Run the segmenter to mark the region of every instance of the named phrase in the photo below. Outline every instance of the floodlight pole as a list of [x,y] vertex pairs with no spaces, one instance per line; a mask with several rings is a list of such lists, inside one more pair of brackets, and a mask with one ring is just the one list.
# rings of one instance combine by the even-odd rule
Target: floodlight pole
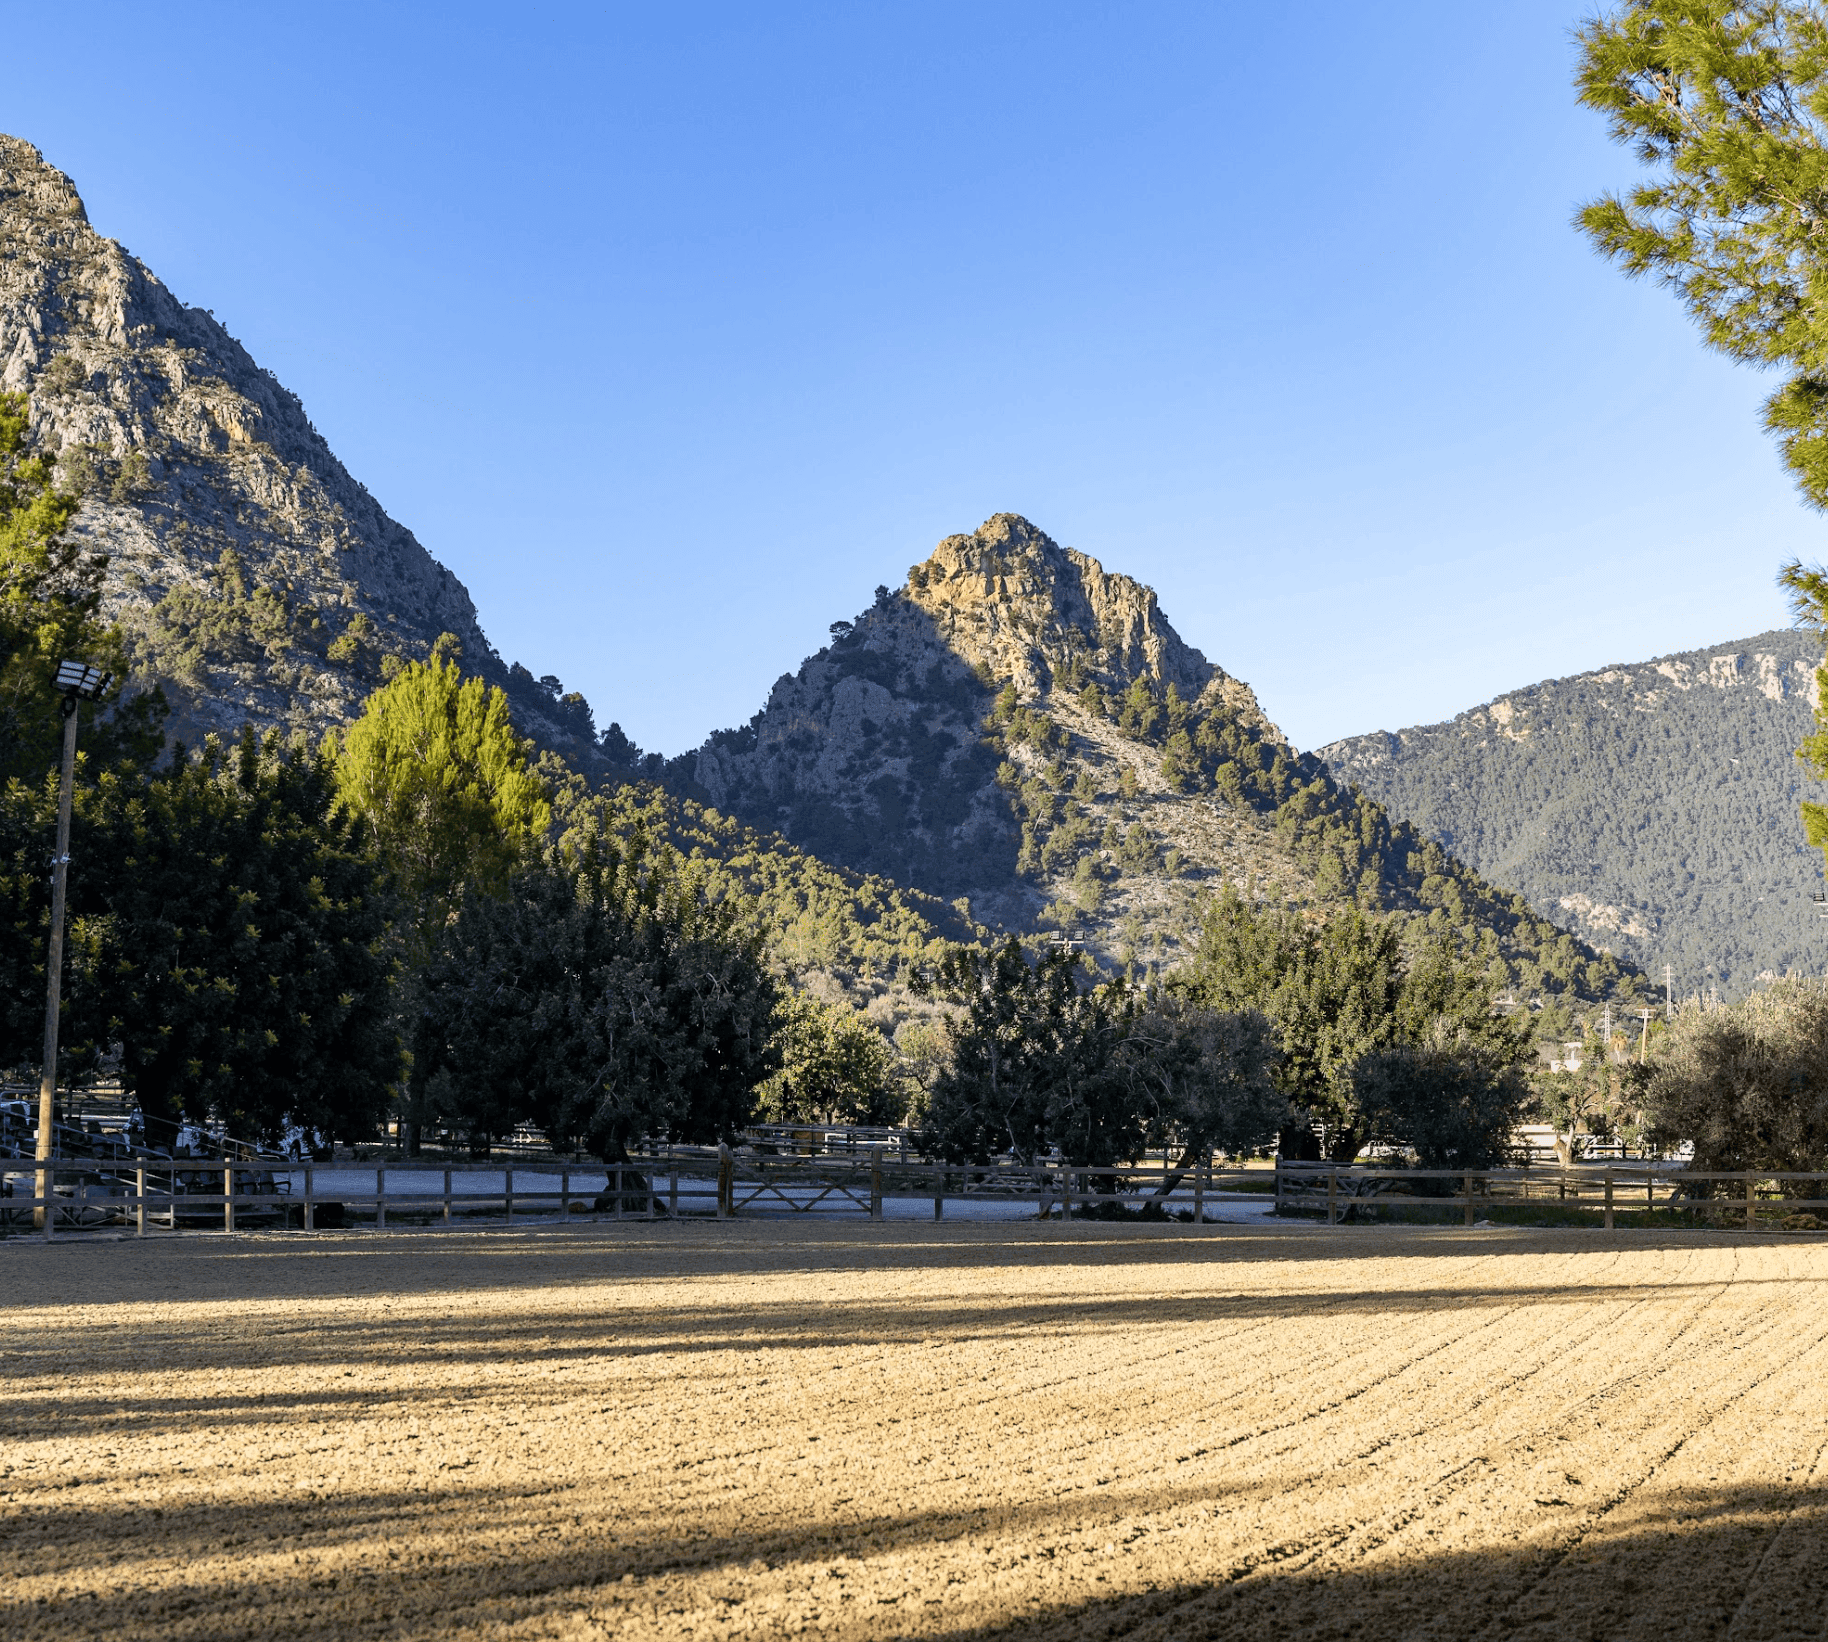
[[[46,1162],[53,1156],[54,1118],[66,888],[73,796],[73,785],[79,702],[74,694],[63,695],[64,741],[55,853],[53,857],[51,921],[47,951],[47,1007],[35,1161]],[[52,1235],[54,1214],[51,1206],[53,1175],[49,1168],[37,1171],[37,1195],[44,1205],[36,1212],[46,1238]]]

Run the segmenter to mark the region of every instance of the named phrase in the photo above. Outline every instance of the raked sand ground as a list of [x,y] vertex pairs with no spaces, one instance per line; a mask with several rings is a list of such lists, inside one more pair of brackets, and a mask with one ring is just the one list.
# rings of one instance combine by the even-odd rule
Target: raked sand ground
[[0,1631],[12,1639],[726,1637],[1657,1638],[1821,1636],[1828,1615],[1828,1243],[1734,1233],[734,1223],[485,1231],[0,1244]]

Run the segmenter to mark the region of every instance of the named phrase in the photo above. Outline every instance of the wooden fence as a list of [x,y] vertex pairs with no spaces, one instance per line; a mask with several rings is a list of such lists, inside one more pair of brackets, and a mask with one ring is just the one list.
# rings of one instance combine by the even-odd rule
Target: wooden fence
[[249,1162],[245,1158],[9,1161],[0,1212],[10,1227],[32,1227],[48,1239],[61,1230],[125,1225],[142,1237],[152,1230],[287,1226],[308,1232],[346,1223],[349,1210],[366,1210],[376,1231],[389,1230],[389,1217],[450,1225],[458,1215],[524,1223],[533,1218],[657,1219],[689,1214],[730,1218],[745,1212],[857,1212],[879,1220],[889,1200],[930,1200],[936,1221],[951,1203],[1034,1204],[1040,1217],[1104,1208],[1128,1214],[1146,1206],[1200,1225],[1219,1203],[1254,1203],[1339,1224],[1379,1205],[1418,1206],[1460,1214],[1468,1226],[1496,1205],[1548,1205],[1599,1213],[1610,1228],[1616,1212],[1670,1210],[1716,1221],[1729,1214],[1753,1228],[1770,1215],[1828,1209],[1828,1198],[1805,1194],[1828,1187],[1828,1174],[1700,1173],[1654,1163],[1469,1171],[1279,1163],[1272,1169],[1206,1161],[1189,1167],[1157,1162],[1101,1167],[1049,1163],[952,1166],[882,1156],[797,1158],[740,1155],[720,1148],[665,1152],[618,1165],[389,1164]]
[[[1743,1215],[1746,1227],[1755,1229],[1762,1217],[1828,1209],[1828,1201],[1796,1188],[1828,1189],[1828,1174],[1760,1171],[1710,1172],[1647,1160],[1600,1165],[1468,1171],[1278,1163],[1276,1192],[1278,1209],[1324,1211],[1328,1225],[1341,1223],[1353,1210],[1391,1204],[1461,1210],[1466,1225],[1475,1225],[1479,1211],[1499,1206],[1556,1204],[1563,1208],[1600,1213],[1606,1228],[1613,1228],[1615,1213],[1668,1211],[1713,1219]],[[1417,1191],[1412,1183],[1434,1183]]]
[[[1107,1203],[1134,1207],[1149,1200],[1201,1219],[1209,1202],[1242,1197],[1268,1205],[1272,1171],[1211,1164],[1186,1169],[1153,1163],[1101,1169],[1053,1164],[961,1167],[888,1158],[877,1152],[855,1158],[740,1156],[720,1148],[673,1151],[610,1166],[547,1164],[528,1166],[262,1162],[252,1167],[245,1158],[15,1161],[0,1165],[13,1188],[0,1204],[8,1223],[33,1227],[49,1238],[62,1229],[127,1225],[138,1234],[206,1225],[226,1230],[283,1223],[303,1230],[323,1229],[330,1204],[339,1223],[351,1209],[367,1210],[377,1231],[388,1229],[389,1214],[452,1223],[455,1216],[495,1215],[510,1223],[537,1215],[568,1219],[583,1209],[595,1218],[667,1219],[684,1213],[729,1218],[746,1211],[850,1211],[880,1219],[891,1199],[931,1201],[935,1220],[943,1217],[947,1202],[1034,1203],[1043,1215]],[[426,1190],[427,1176],[440,1180],[438,1189]],[[492,1177],[476,1190],[475,1176]]]

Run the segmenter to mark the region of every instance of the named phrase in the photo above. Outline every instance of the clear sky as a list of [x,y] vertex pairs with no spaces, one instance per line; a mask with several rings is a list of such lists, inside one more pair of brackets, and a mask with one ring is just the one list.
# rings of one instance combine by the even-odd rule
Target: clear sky
[[1823,520],[1799,506],[1756,416],[1770,381],[1705,353],[1671,296],[1604,266],[1568,226],[1578,202],[1635,169],[1569,91],[1577,0],[1314,0],[1310,5],[1007,3],[356,5],[0,4],[7,39],[31,44],[32,73],[5,75],[0,122],[74,176],[98,228],[137,252],[184,301],[207,307],[293,390],[355,475],[468,585],[503,656],[558,675],[646,747],[675,753],[757,710],[772,683],[944,536],[1008,510],[1154,586],[1180,634],[1246,681],[1298,745],[1437,719],[1539,678],[1747,636],[1785,620],[1772,572],[1783,556],[1822,557]]

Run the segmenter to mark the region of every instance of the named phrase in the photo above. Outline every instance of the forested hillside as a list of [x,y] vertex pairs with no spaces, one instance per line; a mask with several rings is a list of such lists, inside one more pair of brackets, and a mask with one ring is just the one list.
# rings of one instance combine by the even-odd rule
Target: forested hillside
[[720,806],[825,858],[967,901],[974,919],[1010,931],[1050,930],[1079,941],[1108,966],[1172,967],[1192,949],[1203,895],[1230,883],[1251,900],[1319,916],[1353,904],[1456,934],[1524,996],[1597,998],[1636,984],[1615,960],[1571,937],[1431,841],[1333,780],[1322,760],[1292,750],[1245,686],[1185,644],[1163,617],[1150,590],[1053,541],[1026,520],[1001,514],[970,535],[950,537],[856,619],[833,624],[833,643],[777,683],[766,706],[745,729],[715,734],[697,757],[696,781]]
[[26,142],[0,134],[0,391],[27,393],[34,448],[54,461],[61,488],[82,498],[73,533],[84,550],[106,556],[103,608],[123,628],[138,685],[161,684],[174,708],[170,727],[191,743],[208,730],[233,735],[242,725],[313,732],[350,720],[365,696],[400,659],[423,659],[446,633],[467,667],[505,689],[524,731],[586,769],[630,764],[634,752],[620,736],[600,734],[583,696],[498,656],[483,634],[467,589],[342,466],[293,394],[259,364],[208,310],[183,303],[131,252],[94,230],[75,186]]
[[600,731],[583,696],[496,655],[461,584],[343,468],[292,396],[206,311],[181,303],[131,253],[94,231],[73,185],[25,142],[0,137],[0,388],[26,395],[32,443],[81,502],[71,531],[84,549],[102,557],[101,608],[120,627],[136,688],[162,687],[174,708],[167,727],[188,742],[248,725],[312,737],[350,721],[370,691],[408,663],[438,654],[506,690],[517,727],[566,764],[604,826],[634,824],[618,784],[663,780],[670,808],[645,815],[754,899],[777,963],[861,999],[937,939],[987,928],[1076,939],[1106,967],[1170,968],[1188,954],[1206,892],[1230,882],[1251,898],[1318,918],[1353,903],[1451,931],[1526,995],[1598,997],[1629,981],[1614,964],[1333,782],[1322,763],[1291,750],[1245,686],[1181,641],[1148,590],[1007,514],[944,544],[777,688],[756,720],[671,763],[639,752],[614,725]]
[[1458,715],[1452,722],[1344,739],[1319,750],[1337,780],[1350,783],[1491,879],[1518,888],[1540,914],[1648,969],[1658,983],[1668,963],[1679,995],[1711,986],[1740,995],[1760,976],[1796,970],[1819,974],[1828,948],[1828,922],[1817,917],[1812,895],[1821,885],[1821,856],[1805,845],[1796,804],[1817,791],[1793,753],[1811,727],[1820,641],[1799,631],[1779,630],[1744,640],[1537,684]]

